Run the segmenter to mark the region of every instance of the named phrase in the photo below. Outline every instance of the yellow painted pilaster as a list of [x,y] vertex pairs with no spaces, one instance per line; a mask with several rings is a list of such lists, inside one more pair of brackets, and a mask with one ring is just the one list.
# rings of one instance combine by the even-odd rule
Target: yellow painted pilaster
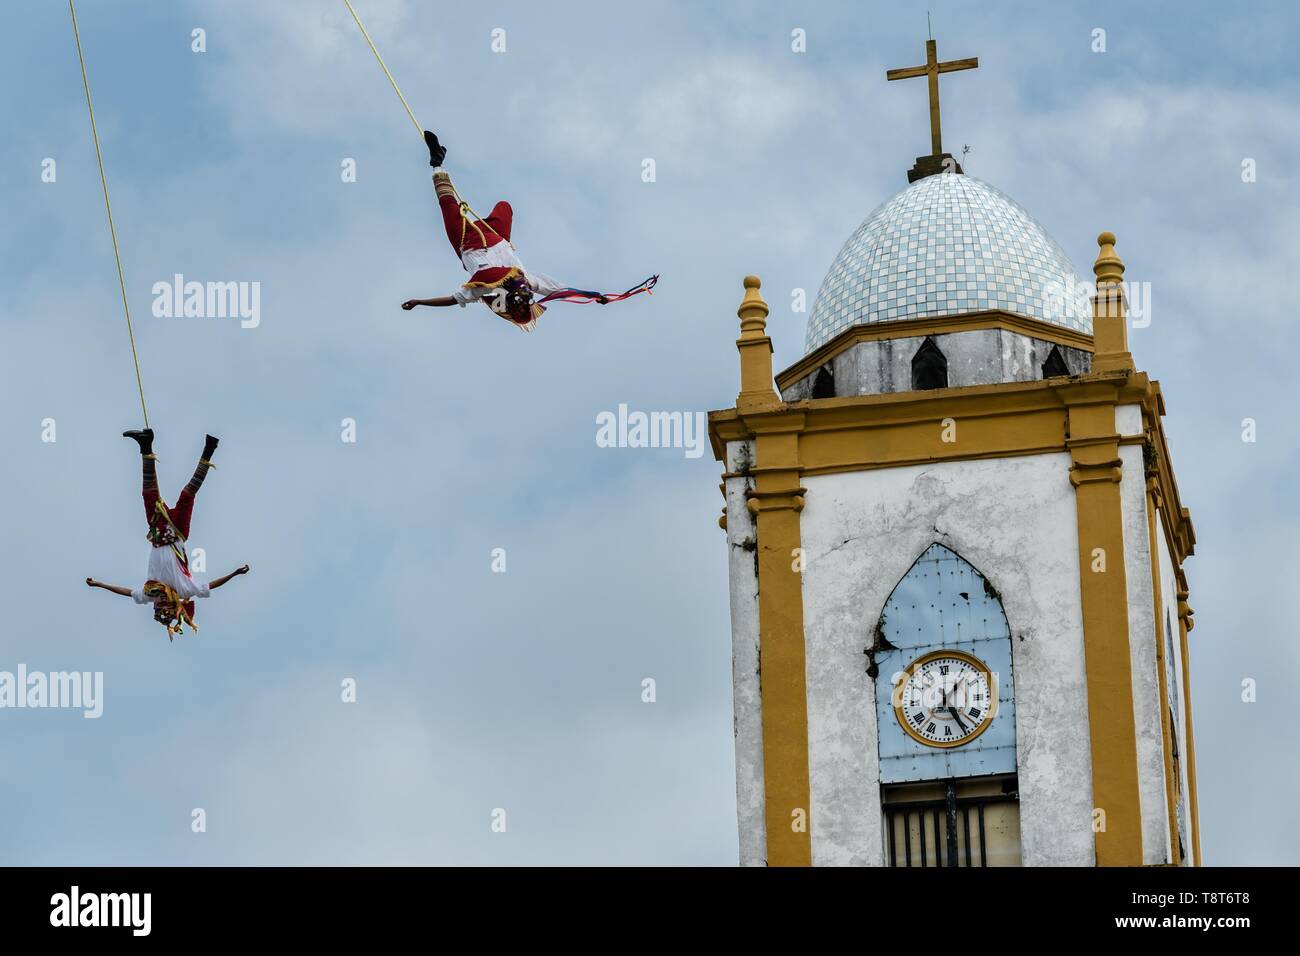
[[798,566],[798,551],[801,542],[799,517],[804,501],[798,470],[798,431],[804,426],[802,413],[765,418],[755,431],[755,488],[749,493],[748,508],[755,514],[758,573],[760,663],[768,864],[775,866],[811,866],[810,798],[802,579]]
[[1162,749],[1165,783],[1168,827],[1170,832],[1170,862],[1177,862],[1178,835],[1176,814],[1177,794],[1180,785],[1175,777],[1168,697],[1164,610],[1156,527],[1161,495],[1157,473],[1153,462],[1147,471],[1146,490],[1146,503],[1150,560],[1153,589],[1156,662],[1159,687],[1159,711],[1162,734]]
[[1190,660],[1188,634],[1194,626],[1192,618],[1193,613],[1187,602],[1189,595],[1185,579],[1180,568],[1177,572],[1178,588],[1177,594],[1183,681],[1183,688],[1187,739],[1185,743],[1187,753],[1190,829],[1194,865],[1202,866],[1196,772],[1191,696]]
[[754,443],[753,487],[747,494],[747,507],[755,518],[758,579],[760,678],[762,712],[767,863],[772,866],[808,866],[812,864],[805,662],[799,518],[804,502],[804,489],[800,485],[799,438],[805,424],[804,412],[784,412],[772,381],[771,343],[764,330],[768,307],[761,297],[759,278],[750,275],[744,279],[745,295],[738,312],[741,321],[740,352],[741,384],[736,409]]
[[1084,646],[1095,809],[1104,811],[1104,827],[1095,833],[1096,863],[1102,866],[1141,866],[1143,858],[1137,755],[1120,487],[1121,466],[1114,410],[1119,386],[1100,382],[1069,393],[1069,448],[1073,461],[1069,478],[1076,491]]
[[[1123,379],[1103,379],[1063,396],[1068,406],[1067,446],[1072,454],[1071,483],[1075,486],[1080,558],[1081,591],[1095,809],[1104,812],[1104,829],[1095,828],[1096,863],[1101,866],[1139,866],[1143,864],[1142,832],[1123,531],[1119,437],[1115,429],[1115,409]],[[1094,265],[1097,289],[1092,301],[1095,345],[1092,374],[1132,370],[1133,362],[1127,350],[1125,309],[1121,282],[1124,266],[1114,251],[1115,236],[1105,231],[1098,238],[1100,253]]]

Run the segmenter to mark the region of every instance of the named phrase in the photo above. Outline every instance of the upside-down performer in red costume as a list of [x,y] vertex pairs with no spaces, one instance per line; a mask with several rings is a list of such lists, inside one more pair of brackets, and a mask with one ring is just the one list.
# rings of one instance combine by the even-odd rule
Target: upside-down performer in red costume
[[465,306],[473,301],[481,301],[497,314],[525,331],[531,331],[548,303],[557,301],[610,303],[652,290],[659,276],[653,276],[624,293],[602,293],[561,286],[548,276],[524,267],[510,240],[513,221],[513,208],[504,200],[497,203],[486,218],[479,219],[459,197],[448,173],[441,167],[447,152],[432,132],[425,131],[424,136],[430,152],[430,165],[434,167],[433,180],[448,239],[471,279],[451,295],[426,299],[411,299],[402,304],[402,309],[409,310],[419,305],[436,307]]
[[139,444],[143,467],[143,498],[149,529],[146,536],[152,546],[146,580],[141,588],[134,590],[86,578],[86,584],[133,598],[137,604],[152,604],[155,620],[167,627],[169,640],[182,632],[183,625],[196,632],[194,599],[210,597],[210,592],[238,576],[249,572],[247,564],[207,583],[195,579],[191,573],[186,548],[195,497],[207,474],[218,440],[209,435],[194,474],[178,497],[175,505],[169,508],[159,495],[156,471],[156,457],[152,452],[153,429],[124,432],[124,436],[135,440]]

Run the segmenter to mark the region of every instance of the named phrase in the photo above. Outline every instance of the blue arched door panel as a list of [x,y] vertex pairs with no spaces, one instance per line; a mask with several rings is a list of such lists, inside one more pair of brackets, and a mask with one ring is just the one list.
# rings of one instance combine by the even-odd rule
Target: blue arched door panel
[[[1009,625],[997,592],[973,566],[951,550],[936,542],[918,558],[887,599],[879,624],[879,633],[894,649],[877,653],[876,702],[879,733],[880,779],[883,784],[1016,772],[1015,702]],[[998,709],[989,728],[966,744],[949,748],[928,747],[905,732],[894,717],[893,694],[896,677],[916,658],[941,649],[961,651],[982,660],[997,678]]]

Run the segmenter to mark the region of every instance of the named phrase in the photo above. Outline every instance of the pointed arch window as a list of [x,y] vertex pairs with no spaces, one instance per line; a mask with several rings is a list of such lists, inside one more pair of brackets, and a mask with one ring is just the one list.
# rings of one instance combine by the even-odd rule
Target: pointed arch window
[[928,390],[948,387],[948,366],[946,357],[930,337],[926,338],[912,359],[912,390]]
[[963,645],[974,642],[1010,641],[1010,629],[999,594],[982,574],[960,555],[937,541],[926,548],[896,585],[885,603],[878,626],[879,633],[894,648],[906,650],[934,645]]
[[833,368],[828,365],[822,367],[818,372],[815,378],[812,391],[812,399],[818,399],[835,397],[836,393]]
[[1042,367],[1042,374],[1044,379],[1069,375],[1070,371],[1058,347],[1054,345]]
[[[886,832],[886,862],[893,866],[1015,866],[1021,863],[1011,632],[1000,594],[976,568],[954,551],[936,542],[927,547],[891,592],[884,605],[868,655],[875,671],[875,694],[882,807]],[[978,682],[962,684],[961,671],[966,664],[984,673],[996,704],[990,713],[986,691]],[[943,741],[970,733],[963,725],[985,718],[990,722],[982,731],[952,745]],[[932,676],[923,693],[915,695],[909,687],[922,667]],[[919,735],[906,729],[911,723],[923,728]]]

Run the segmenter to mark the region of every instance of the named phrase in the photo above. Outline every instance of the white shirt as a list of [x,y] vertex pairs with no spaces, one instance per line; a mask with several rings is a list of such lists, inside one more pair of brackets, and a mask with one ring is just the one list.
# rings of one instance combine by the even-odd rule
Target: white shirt
[[494,267],[517,268],[522,272],[525,270],[512,245],[506,240],[485,249],[470,249],[461,251],[462,264],[466,271],[472,274],[486,268]]
[[[195,598],[206,598],[210,596],[209,583],[197,580],[187,574],[170,545],[151,548],[146,580],[155,580],[167,585],[183,600]],[[143,587],[132,591],[132,597],[136,604],[152,603],[152,598],[143,594]],[[177,545],[183,549],[186,543],[178,540]]]

